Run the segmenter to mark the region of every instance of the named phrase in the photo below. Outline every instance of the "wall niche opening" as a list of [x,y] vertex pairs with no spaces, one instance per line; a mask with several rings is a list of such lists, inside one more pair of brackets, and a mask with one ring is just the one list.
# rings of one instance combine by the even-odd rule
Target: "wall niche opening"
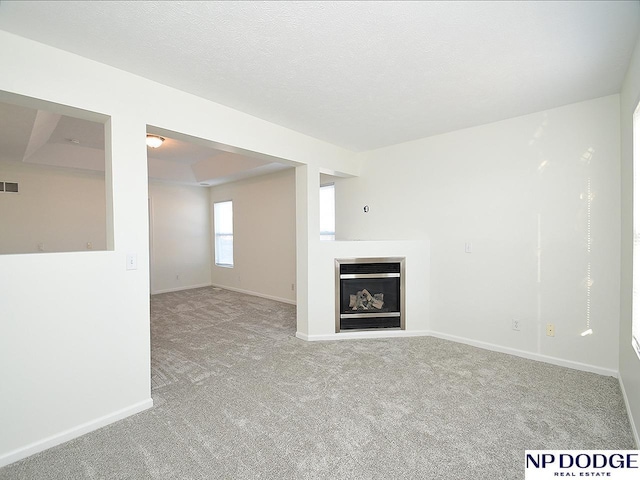
[[109,250],[112,227],[110,211],[111,185],[107,185],[106,174],[108,163],[104,140],[109,137],[107,130],[110,124],[108,116],[46,101],[0,91],[0,182],[4,187],[0,192],[0,254],[21,254]]

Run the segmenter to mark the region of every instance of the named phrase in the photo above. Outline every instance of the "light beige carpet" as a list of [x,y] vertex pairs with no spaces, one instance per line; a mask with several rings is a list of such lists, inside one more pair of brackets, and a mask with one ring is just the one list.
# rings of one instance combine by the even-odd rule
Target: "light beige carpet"
[[549,365],[429,337],[307,343],[295,338],[295,306],[212,288],[204,288],[152,297],[152,377],[154,408],[1,469],[1,479],[257,479],[523,479],[524,449],[633,449],[632,435],[616,379]]

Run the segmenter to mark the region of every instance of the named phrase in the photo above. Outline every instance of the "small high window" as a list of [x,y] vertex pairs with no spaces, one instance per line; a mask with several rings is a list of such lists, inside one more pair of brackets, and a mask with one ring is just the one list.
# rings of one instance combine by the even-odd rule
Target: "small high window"
[[334,184],[320,186],[320,240],[327,241],[335,240],[335,191]]
[[214,247],[215,261],[216,266],[233,267],[233,210],[232,201],[226,201],[222,202],[214,203],[214,229],[215,243]]

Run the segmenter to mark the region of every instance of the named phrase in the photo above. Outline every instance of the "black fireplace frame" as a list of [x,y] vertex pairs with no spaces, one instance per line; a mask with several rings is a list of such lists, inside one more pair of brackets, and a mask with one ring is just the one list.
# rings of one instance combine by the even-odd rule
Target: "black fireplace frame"
[[[383,329],[390,330],[405,330],[405,257],[367,257],[365,258],[345,258],[335,259],[335,329],[336,333],[345,332],[379,330]],[[341,285],[341,280],[350,279],[368,279],[399,278],[399,294],[398,298],[399,306],[397,311],[374,313],[363,312],[351,313],[344,313],[341,309],[342,300]],[[391,268],[394,265],[389,265],[390,269],[382,267],[381,270],[394,271],[394,273],[376,273],[367,268],[366,264],[396,264],[400,268]],[[361,270],[366,273],[349,274],[341,273],[341,270],[350,270],[349,265],[354,266],[353,270]],[[344,326],[354,319],[361,319],[362,327]],[[340,269],[345,264],[346,268]]]

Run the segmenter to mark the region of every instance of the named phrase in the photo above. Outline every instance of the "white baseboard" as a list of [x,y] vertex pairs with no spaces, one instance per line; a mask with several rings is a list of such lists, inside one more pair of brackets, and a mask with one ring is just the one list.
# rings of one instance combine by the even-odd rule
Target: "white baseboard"
[[624,385],[623,381],[621,377],[618,378],[626,409],[629,420],[634,438],[635,444],[636,449],[640,449],[640,437],[637,430],[632,413],[629,402]]
[[539,361],[555,365],[608,376],[618,377],[618,371],[579,362],[572,361],[512,348],[489,343],[437,332],[430,331],[430,335],[439,338],[469,345],[484,349],[512,355],[532,360]]
[[145,410],[153,406],[153,400],[150,398],[109,414],[71,428],[38,441],[0,455],[0,467],[5,466],[34,454],[63,443],[135,414]]
[[479,341],[438,332],[430,331],[384,330],[378,331],[369,331],[345,332],[328,334],[312,335],[296,332],[296,337],[306,341],[350,340],[355,339],[378,338],[406,337],[417,336],[431,336],[488,350],[512,355],[532,360],[539,361],[555,365],[598,374],[606,376],[612,376],[618,378],[618,371],[596,366],[539,354]]
[[186,286],[179,287],[173,288],[168,289],[156,290],[151,291],[151,295],[181,291],[199,288],[208,287],[212,286],[211,282],[206,284],[202,284]]
[[296,301],[279,297],[274,296],[252,291],[235,288],[224,285],[216,284],[211,284],[211,286],[240,293],[251,295],[276,301],[293,305],[296,305]]
[[151,291],[151,295],[161,294],[187,290],[206,287],[214,287],[236,292],[251,295],[293,305],[296,305],[295,300],[292,300],[274,296],[252,291],[240,289],[218,284],[206,283],[208,284],[203,284],[179,287],[175,288],[158,290]]
[[296,332],[296,337],[306,341],[320,341],[343,340],[365,339],[378,338],[410,337],[423,336],[428,336],[430,332],[426,331],[389,330],[382,329],[377,331],[367,331],[347,332],[335,333],[331,334],[311,335],[305,334],[300,332]]

